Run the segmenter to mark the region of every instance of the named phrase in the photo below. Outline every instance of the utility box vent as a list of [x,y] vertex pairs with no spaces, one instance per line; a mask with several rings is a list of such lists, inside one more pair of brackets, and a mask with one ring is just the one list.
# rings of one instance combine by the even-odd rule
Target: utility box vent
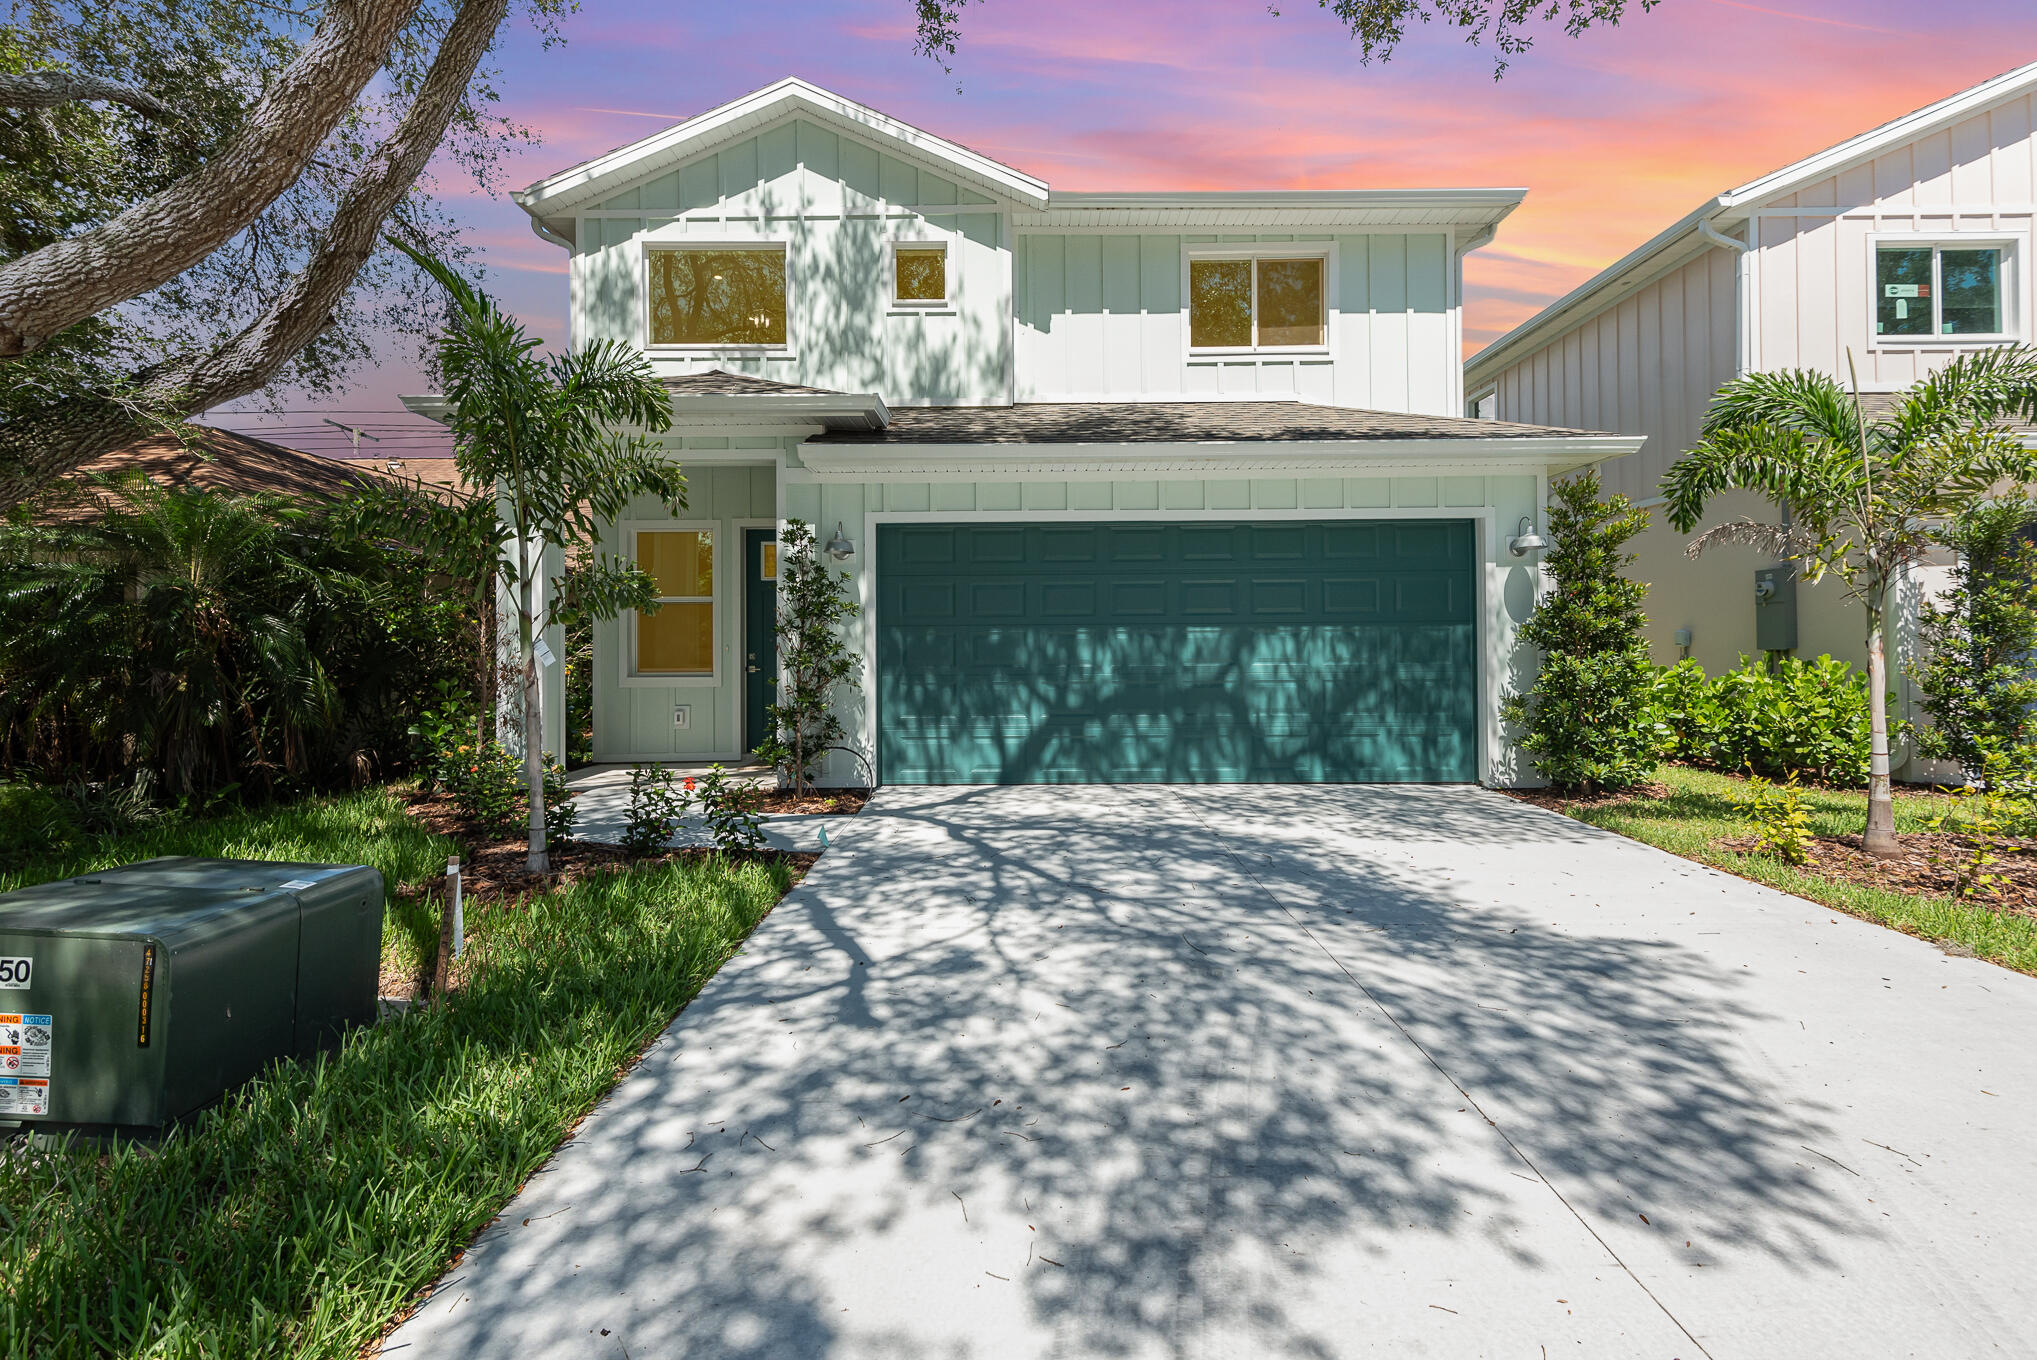
[[1795,564],[1786,563],[1757,569],[1755,575],[1756,647],[1763,652],[1793,651],[1798,647],[1797,572]]
[[14,961],[15,988],[0,982],[0,1123],[153,1129],[211,1102],[279,1058],[310,1055],[335,1042],[348,1026],[375,1020],[384,896],[382,875],[371,867],[176,857],[153,860],[0,895],[0,958]]

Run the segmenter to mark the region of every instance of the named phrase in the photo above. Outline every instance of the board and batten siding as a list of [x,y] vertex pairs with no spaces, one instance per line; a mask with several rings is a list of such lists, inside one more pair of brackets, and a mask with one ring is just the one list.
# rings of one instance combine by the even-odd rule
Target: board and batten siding
[[[619,525],[651,529],[662,523],[714,528],[715,623],[720,683],[692,679],[668,682],[628,676],[628,616],[593,624],[593,748],[596,761],[733,758],[744,749],[740,727],[743,690],[741,529],[773,526],[778,518],[776,457],[785,441],[756,438],[697,437],[666,442],[686,475],[687,508],[673,516],[653,501],[634,501]],[[625,528],[611,524],[597,547],[600,552],[627,557],[633,551]],[[682,703],[690,708],[688,728],[677,728],[673,709]],[[753,453],[774,458],[773,462],[726,462]]]
[[[788,341],[783,351],[745,349],[681,352],[647,349],[657,371],[670,376],[719,367],[801,385],[856,392],[880,392],[893,404],[1004,402],[1010,394],[1010,292],[1006,218],[1001,206],[972,190],[809,120],[793,119],[653,176],[610,197],[577,219],[577,241],[569,262],[571,340],[577,345],[606,338],[644,346],[644,249],[662,242],[784,242],[789,256]],[[950,306],[901,308],[891,302],[889,251],[895,242],[939,241],[948,244]]]
[[[1458,414],[1454,261],[1449,238],[1442,234],[1123,234],[1023,231],[1015,237],[1013,275],[1017,314],[1017,397],[1023,401],[1086,401],[1170,397],[1275,395],[1370,409],[1438,414]],[[1233,247],[1262,244],[1285,246],[1323,244],[1330,255],[1327,354],[1192,356],[1187,349],[1184,258],[1198,245]]]
[[1908,386],[1970,349],[1939,337],[1904,341],[1874,334],[1874,245],[1879,237],[2000,240],[2011,250],[2005,282],[2009,329],[2022,340],[2032,337],[2032,219],[2037,216],[2037,96],[2024,95],[1762,205],[1756,210],[1758,248],[1749,255],[1757,304],[1748,365],[1755,370],[1818,369],[1845,378],[1851,349],[1863,389],[1895,390]]
[[[1147,477],[1118,480],[858,480],[822,478],[796,466],[785,473],[784,514],[830,528],[839,522],[857,549],[846,564],[863,611],[857,623],[864,662],[863,689],[854,702],[839,704],[850,746],[875,750],[876,595],[871,575],[876,523],[900,521],[984,523],[1021,518],[1029,522],[1157,519],[1418,516],[1475,519],[1479,524],[1482,780],[1503,785],[1533,777],[1525,759],[1509,741],[1498,714],[1500,696],[1532,682],[1528,649],[1515,646],[1515,630],[1532,609],[1537,585],[1533,564],[1507,555],[1500,527],[1539,511],[1540,478],[1524,475],[1355,477],[1285,475],[1172,479]],[[864,775],[854,759],[838,754],[828,757],[824,783],[859,784]]]
[[1641,451],[1602,466],[1605,488],[1640,500],[1653,497],[1662,472],[1693,443],[1711,395],[1736,373],[1737,323],[1735,256],[1723,249],[1711,249],[1496,374],[1497,418],[1506,421],[1647,436]]

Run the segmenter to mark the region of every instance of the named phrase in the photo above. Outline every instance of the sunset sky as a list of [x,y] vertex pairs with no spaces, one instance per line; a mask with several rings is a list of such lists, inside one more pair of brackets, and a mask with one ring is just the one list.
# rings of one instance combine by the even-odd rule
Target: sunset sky
[[[966,7],[952,75],[911,51],[911,0],[752,0],[735,6],[588,0],[561,25],[566,44],[543,52],[526,24],[507,30],[499,54],[504,109],[542,139],[508,164],[507,181],[518,186],[788,75],[798,75],[1072,190],[1520,186],[1528,200],[1466,264],[1466,352],[1476,350],[1714,194],[2037,56],[2027,0],[1788,0],[1669,0],[1613,29],[1572,40],[1550,29],[1495,83],[1490,51],[1466,46],[1455,29],[1417,25],[1390,62],[1364,67],[1334,16],[1309,3],[1269,6],[1249,0],[1139,0],[1107,6],[1056,0],[977,0]],[[565,256],[533,236],[515,204],[448,185],[492,290],[542,337],[564,339]],[[211,417],[307,448],[333,449],[345,436],[309,434],[322,413],[350,421],[402,422],[397,392],[420,390],[415,368],[393,356],[324,412],[289,399],[285,417]]]

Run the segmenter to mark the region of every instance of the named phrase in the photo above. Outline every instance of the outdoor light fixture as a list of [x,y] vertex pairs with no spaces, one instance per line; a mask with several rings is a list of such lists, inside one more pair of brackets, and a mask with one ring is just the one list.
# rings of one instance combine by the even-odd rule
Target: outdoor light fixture
[[1516,535],[1508,540],[1508,548],[1511,554],[1517,558],[1524,557],[1530,552],[1542,550],[1548,546],[1547,542],[1532,526],[1532,517],[1523,515],[1520,520]]
[[824,551],[836,561],[845,561],[854,554],[854,546],[845,534],[842,521],[838,521],[836,533],[824,546]]

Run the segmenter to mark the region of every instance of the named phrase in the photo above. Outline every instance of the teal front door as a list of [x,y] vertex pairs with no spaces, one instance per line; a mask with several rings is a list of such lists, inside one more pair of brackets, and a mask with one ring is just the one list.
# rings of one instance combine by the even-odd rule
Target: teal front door
[[766,707],[776,701],[777,657],[775,642],[777,556],[774,529],[747,529],[743,531],[744,583],[742,595],[744,618],[744,750],[752,750],[771,733]]
[[893,783],[1187,782],[1467,782],[1477,779],[1477,682],[1473,523],[1467,520],[879,526],[876,538],[880,780]]

